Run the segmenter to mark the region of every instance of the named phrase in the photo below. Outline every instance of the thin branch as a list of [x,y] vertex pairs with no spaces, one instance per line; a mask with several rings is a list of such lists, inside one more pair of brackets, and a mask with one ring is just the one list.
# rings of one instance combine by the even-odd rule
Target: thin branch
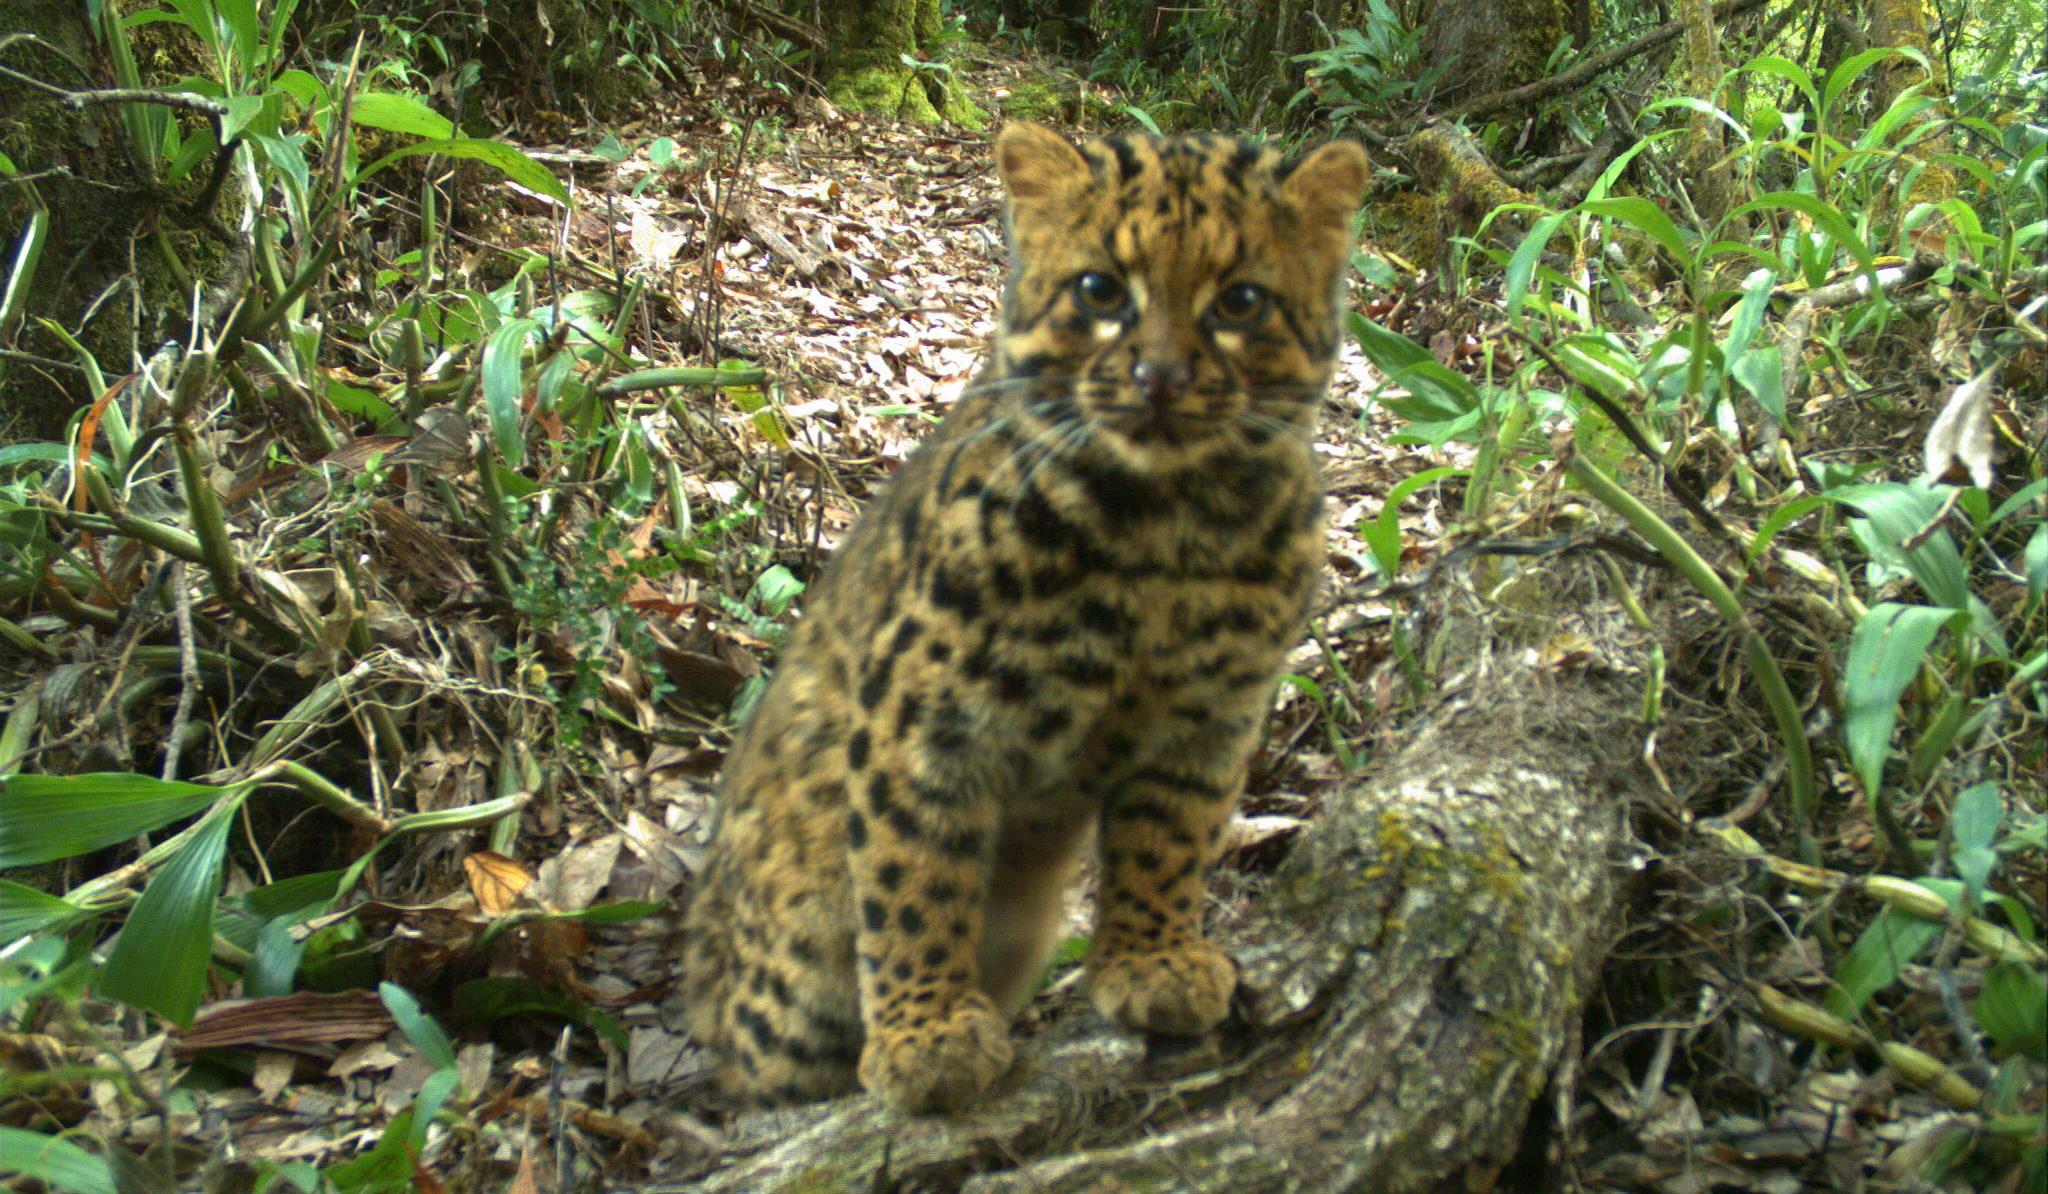
[[[1677,36],[1681,31],[1681,24],[1672,21],[1654,28],[1625,43],[1589,58],[1567,71],[1511,90],[1477,98],[1450,110],[1442,118],[1448,120],[1476,117],[1538,101],[1574,88],[1618,64]],[[1761,7],[1768,0],[1723,0],[1714,10],[1715,18],[1726,19]]]
[[225,117],[229,110],[225,104],[205,97],[183,92],[172,92],[147,89],[105,89],[85,91],[70,91],[8,67],[0,66],[0,75],[54,98],[69,108],[80,110],[90,105],[122,103],[149,103],[194,111],[218,118]]

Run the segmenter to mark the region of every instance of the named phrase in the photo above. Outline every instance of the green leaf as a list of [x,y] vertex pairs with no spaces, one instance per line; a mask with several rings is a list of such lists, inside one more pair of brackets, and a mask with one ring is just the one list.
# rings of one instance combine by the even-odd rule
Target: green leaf
[[2048,983],[2034,968],[2021,963],[2007,962],[1995,965],[1986,973],[1980,993],[1972,1009],[1975,1020],[2002,1049],[2031,1058],[2038,1063],[2048,1062]]
[[1645,198],[1625,197],[1589,200],[1579,206],[1579,211],[1620,221],[1654,240],[1670,254],[1674,261],[1689,272],[1695,263],[1684,236],[1663,210]]
[[0,950],[28,935],[86,914],[85,910],[60,897],[9,880],[0,880]]
[[1967,573],[1958,550],[1946,530],[1932,527],[1943,506],[1943,496],[1925,483],[1880,483],[1836,487],[1825,492],[1828,499],[1853,505],[1863,517],[1858,538],[1875,561],[1899,569],[1912,576],[1929,598],[1952,609],[1969,609],[1971,595]]
[[1904,48],[1880,47],[1864,51],[1840,63],[1827,77],[1818,107],[1823,115],[1832,111],[1836,101],[1863,73],[1878,63],[1892,57],[1904,57],[1920,63],[1923,67],[1927,64],[1920,55]]
[[240,788],[165,781],[130,773],[100,773],[71,776],[14,775],[0,779],[0,869],[72,857],[134,838],[201,811]]
[[108,959],[93,982],[95,994],[154,1011],[174,1024],[188,1027],[203,995],[213,939],[214,902],[220,890],[227,832],[232,823],[232,805],[222,805],[211,812],[197,833],[153,876],[128,917]]
[[1382,509],[1370,525],[1361,529],[1382,575],[1390,579],[1398,575],[1401,540],[1399,522],[1399,510],[1406,498],[1419,489],[1449,477],[1468,475],[1469,469],[1447,466],[1441,466],[1418,471],[1399,482],[1388,491]]
[[787,567],[778,564],[768,568],[756,579],[748,594],[749,603],[772,618],[785,614],[805,586]]
[[488,417],[501,456],[508,466],[516,468],[523,462],[524,440],[521,409],[524,387],[522,358],[528,338],[542,336],[540,324],[532,318],[509,319],[493,333],[486,344],[481,361],[482,390]]
[[2048,593],[2048,521],[2037,526],[2023,551],[2023,566],[2029,592],[2034,600],[2038,602]]
[[1981,899],[1988,879],[1997,862],[1995,845],[2003,813],[1997,782],[1988,781],[1971,786],[1957,796],[1950,818],[1951,859],[1973,902]]
[[1840,964],[1835,975],[1835,986],[1825,994],[1824,1005],[1829,1012],[1845,1020],[1854,1020],[1870,998],[1896,981],[1903,970],[1938,936],[1941,926],[1935,922],[1920,919],[1887,906],[1873,919]]
[[364,168],[357,175],[358,182],[407,157],[434,154],[480,161],[497,169],[513,182],[566,203],[569,195],[559,180],[543,165],[512,145],[492,140],[471,138],[454,138],[415,143],[393,151]]
[[1877,798],[1892,731],[1898,718],[1898,699],[1914,677],[1936,635],[1957,616],[1955,610],[1926,606],[1883,603],[1866,611],[1854,631],[1842,680],[1845,707],[1843,731],[1848,752],[1867,795]]
[[350,109],[351,119],[356,125],[438,140],[453,138],[456,132],[454,123],[414,96],[391,92],[371,91],[357,95]]
[[1768,311],[1771,294],[1776,282],[1776,272],[1769,268],[1757,268],[1744,279],[1740,299],[1735,308],[1727,337],[1721,345],[1725,360],[1737,360],[1747,350],[1756,332],[1761,326]]
[[472,1025],[488,1024],[515,1016],[535,1014],[548,1016],[587,1028],[595,1035],[618,1048],[627,1048],[628,1041],[623,1029],[611,1017],[577,1002],[566,994],[512,978],[488,977],[461,984],[452,994],[450,1016],[459,1024]]
[[54,1137],[19,1128],[0,1126],[0,1173],[24,1177],[44,1183],[52,1190],[75,1194],[120,1194],[106,1160],[61,1137]]
[[1790,60],[1776,55],[1764,55],[1753,59],[1737,69],[1744,72],[1775,75],[1790,82],[1802,92],[1811,107],[1820,108],[1820,99],[1814,83],[1810,76],[1802,67]]
[[1748,349],[1735,359],[1730,371],[1732,377],[1747,392],[1782,426],[1787,419],[1782,374],[1782,355],[1775,346],[1757,346]]
[[1841,211],[1812,195],[1795,192],[1772,192],[1758,197],[1730,213],[1730,219],[1754,212],[1778,209],[1790,210],[1806,216],[1838,245],[1847,249],[1859,264],[1868,269],[1873,267],[1873,255]]
[[400,1029],[420,1052],[423,1058],[438,1069],[454,1069],[456,1057],[449,1039],[437,1023],[422,1011],[417,1001],[408,991],[394,983],[384,982],[378,988],[380,998]]
[[1503,292],[1510,320],[1516,316],[1524,302],[1531,279],[1542,252],[1568,214],[1561,212],[1548,215],[1536,221],[1511,258],[1506,269]]

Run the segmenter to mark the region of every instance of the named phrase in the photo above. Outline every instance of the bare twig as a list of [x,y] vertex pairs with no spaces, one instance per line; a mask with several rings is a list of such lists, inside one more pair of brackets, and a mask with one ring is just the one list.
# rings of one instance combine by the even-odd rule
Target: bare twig
[[[1679,22],[1672,21],[1656,27],[1618,46],[1589,58],[1565,72],[1511,90],[1477,98],[1450,110],[1441,117],[1448,120],[1476,117],[1538,101],[1574,88],[1620,63],[1678,36],[1682,28]],[[1717,20],[1724,20],[1762,6],[1767,0],[1726,0],[1715,6],[1714,15]]]

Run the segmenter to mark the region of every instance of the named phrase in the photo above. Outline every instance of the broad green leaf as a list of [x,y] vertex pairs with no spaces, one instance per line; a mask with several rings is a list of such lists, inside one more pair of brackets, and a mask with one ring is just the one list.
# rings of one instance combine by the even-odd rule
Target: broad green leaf
[[2037,527],[2023,551],[2023,566],[2029,591],[2035,601],[2040,601],[2048,592],[2048,522]]
[[1782,372],[1782,355],[1776,346],[1755,346],[1734,359],[1730,372],[1732,377],[1747,392],[1781,425],[1786,421],[1786,412]]
[[0,869],[72,857],[128,840],[199,812],[238,789],[160,780],[131,773],[99,773],[71,776],[14,775],[0,779]]
[[1768,267],[1755,269],[1744,280],[1740,298],[1734,310],[1727,337],[1722,344],[1724,359],[1737,361],[1747,349],[1768,312],[1771,295],[1778,275]]
[[[213,0],[215,8],[233,37],[234,49],[242,67],[246,71],[257,63],[261,34],[256,12],[256,0]],[[223,139],[231,140],[231,135]]]
[[1417,472],[1399,482],[1388,491],[1382,509],[1370,525],[1363,529],[1375,562],[1384,576],[1390,579],[1398,576],[1401,541],[1399,515],[1401,504],[1416,490],[1451,476],[1463,476],[1469,474],[1469,469],[1446,466],[1440,466]]
[[1784,527],[1826,502],[1826,498],[1809,494],[1783,503],[1773,510],[1760,526],[1747,551],[1745,562],[1754,561]]
[[1694,259],[1682,234],[1666,213],[1649,200],[1634,196],[1589,200],[1580,205],[1579,211],[1620,221],[1654,240],[1667,251],[1678,265],[1689,271],[1694,266]]
[[1840,964],[1834,977],[1836,985],[1825,994],[1824,1005],[1829,1012],[1845,1020],[1854,1020],[1870,998],[1896,981],[1902,971],[1938,936],[1941,926],[1933,921],[1919,919],[1889,906],[1879,911]]
[[523,462],[524,440],[521,409],[524,389],[522,357],[528,337],[541,338],[541,325],[533,319],[521,318],[507,321],[494,332],[486,344],[481,361],[482,390],[487,414],[501,456],[508,466],[516,468]]
[[1852,638],[1842,680],[1845,703],[1843,733],[1851,760],[1868,796],[1878,798],[1892,731],[1898,718],[1898,699],[1917,673],[1926,652],[1943,627],[1956,618],[1956,611],[1937,607],[1883,603],[1868,610],[1859,621]]
[[1510,319],[1514,318],[1522,306],[1532,276],[1542,252],[1568,213],[1553,213],[1536,221],[1511,258],[1506,269],[1503,291]]
[[1780,191],[1762,195],[1730,213],[1731,218],[1766,210],[1790,210],[1804,215],[1837,244],[1849,251],[1859,265],[1869,268],[1873,267],[1873,254],[1840,210],[1809,194]]
[[86,914],[84,910],[62,898],[16,882],[0,879],[0,950],[22,938],[46,928]]
[[1969,609],[1971,596],[1967,572],[1949,532],[1934,525],[1943,505],[1943,495],[1924,483],[1879,483],[1844,486],[1826,491],[1827,498],[1854,506],[1862,516],[1859,539],[1875,561],[1911,575],[1930,599],[1953,609]]
[[213,939],[214,902],[220,890],[227,832],[233,821],[230,806],[214,810],[199,830],[151,879],[127,919],[107,961],[94,980],[95,994],[154,1011],[176,1025],[188,1027],[203,995]]
[[[352,122],[358,125],[437,140],[455,137],[455,126],[451,121],[414,96],[392,92],[370,91],[356,96],[350,110]],[[363,173],[374,172],[375,166]]]
[[427,1132],[442,1108],[456,1091],[460,1083],[460,1073],[451,1064],[429,1074],[423,1082],[415,1099],[415,1112],[412,1123],[411,1144],[415,1151],[425,1146]]
[[1995,845],[2003,812],[1997,783],[1988,781],[1971,786],[1958,795],[1950,819],[1951,859],[1973,902],[1981,899],[1988,879],[1997,862]]
[[476,138],[455,138],[414,143],[387,154],[359,172],[358,180],[368,177],[406,157],[435,154],[480,161],[497,169],[511,180],[529,189],[566,203],[569,195],[562,184],[546,167],[515,147],[499,141]]
[[1863,73],[1878,63],[1892,57],[1904,57],[1920,63],[1924,67],[1926,62],[1919,54],[1904,48],[1879,47],[1864,51],[1839,64],[1828,76],[1825,82],[1819,106],[1823,114],[1831,112],[1837,100]]
[[2038,1063],[2048,1061],[2048,984],[2034,968],[2020,963],[2007,962],[1994,965],[1985,975],[1980,993],[1972,1009],[1974,1018],[2002,1049],[2031,1058]]
[[449,1039],[437,1023],[421,1009],[416,999],[402,987],[389,981],[379,984],[379,996],[398,1027],[421,1053],[423,1059],[438,1069],[454,1069],[457,1056]]
[[231,145],[242,131],[255,121],[263,112],[265,101],[263,96],[238,95],[229,97],[225,101],[228,111],[222,119],[221,141]]
[[1811,107],[1817,108],[1821,106],[1818,91],[1809,74],[1795,62],[1777,55],[1764,55],[1753,59],[1738,69],[1745,72],[1774,75],[1790,82],[1802,92]]
[[120,1194],[106,1159],[88,1152],[70,1140],[14,1127],[0,1126],[0,1174],[25,1177],[46,1184],[51,1190],[72,1194]]
[[327,88],[316,77],[301,69],[294,68],[281,72],[275,79],[274,88],[290,95],[304,108],[311,109],[326,98]]

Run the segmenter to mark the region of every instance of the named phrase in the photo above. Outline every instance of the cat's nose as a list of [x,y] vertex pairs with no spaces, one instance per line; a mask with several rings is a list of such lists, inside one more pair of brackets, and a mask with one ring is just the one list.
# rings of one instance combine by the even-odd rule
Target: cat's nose
[[1140,359],[1133,367],[1132,376],[1135,384],[1150,404],[1156,407],[1164,407],[1178,400],[1188,388],[1191,378],[1191,369],[1187,363],[1174,361],[1166,362]]

